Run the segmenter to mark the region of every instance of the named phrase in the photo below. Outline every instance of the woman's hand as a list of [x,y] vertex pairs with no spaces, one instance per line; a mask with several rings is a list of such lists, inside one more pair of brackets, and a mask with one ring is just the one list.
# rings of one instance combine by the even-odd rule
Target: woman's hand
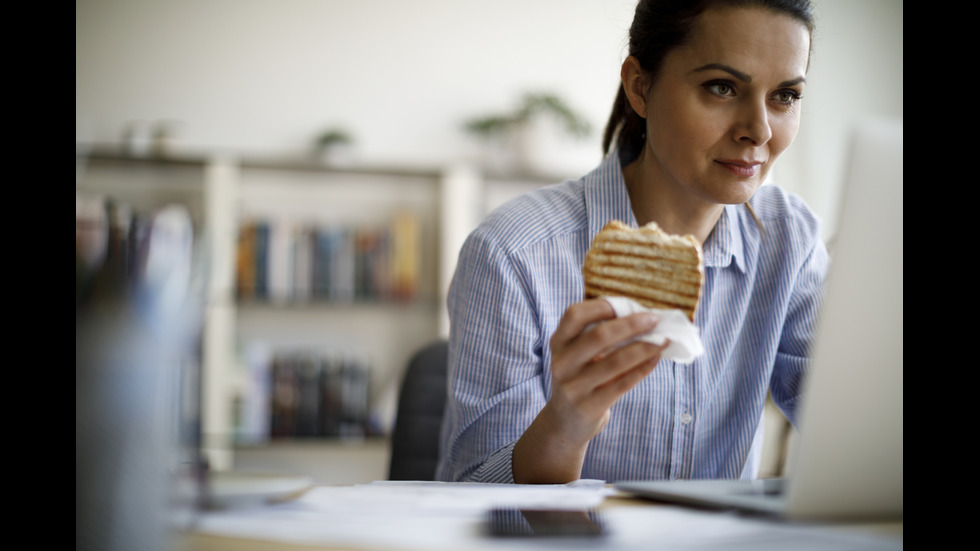
[[579,478],[588,443],[606,424],[613,404],[653,370],[664,348],[644,341],[628,342],[654,328],[658,320],[651,314],[637,314],[617,319],[611,305],[603,299],[593,299],[577,303],[568,308],[550,341],[552,356],[552,396],[516,445],[513,454],[513,475],[517,483],[565,483]]

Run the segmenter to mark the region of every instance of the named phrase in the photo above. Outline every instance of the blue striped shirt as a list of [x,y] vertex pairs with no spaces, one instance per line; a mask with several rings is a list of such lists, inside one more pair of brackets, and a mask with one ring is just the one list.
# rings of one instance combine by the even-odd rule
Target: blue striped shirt
[[[828,260],[818,220],[799,198],[769,184],[759,189],[750,201],[763,226],[761,231],[744,205],[728,205],[704,245],[705,279],[695,321],[707,351],[689,366],[662,359],[652,373],[613,406],[609,422],[588,446],[581,477],[609,481],[637,479],[756,478],[762,453],[762,417],[767,390],[793,424],[807,364],[807,353],[819,311]],[[637,226],[616,153],[580,179],[541,188],[510,201],[487,216],[464,242],[449,293],[450,337],[448,399],[443,423],[437,479],[513,483],[511,460],[513,446],[551,396],[550,339],[567,307],[584,297],[582,262],[593,237],[611,218]]]

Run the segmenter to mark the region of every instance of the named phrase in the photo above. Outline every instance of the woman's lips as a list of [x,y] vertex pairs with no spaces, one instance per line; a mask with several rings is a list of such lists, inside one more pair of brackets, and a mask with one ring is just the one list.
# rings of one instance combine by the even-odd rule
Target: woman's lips
[[754,176],[759,172],[762,162],[758,161],[728,160],[719,160],[715,161],[731,173],[739,177],[746,178]]

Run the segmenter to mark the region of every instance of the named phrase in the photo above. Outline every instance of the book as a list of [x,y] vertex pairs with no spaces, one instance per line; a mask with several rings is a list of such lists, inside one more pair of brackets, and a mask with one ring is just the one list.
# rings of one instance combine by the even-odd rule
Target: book
[[390,272],[390,295],[393,300],[411,300],[417,296],[420,275],[421,263],[420,245],[421,239],[420,223],[416,214],[409,211],[401,211],[394,216],[391,223]]
[[313,254],[312,297],[316,300],[329,300],[332,286],[332,264],[334,255],[333,248],[335,246],[334,235],[330,227],[317,227],[312,233]]
[[356,275],[355,294],[356,298],[362,301],[371,301],[387,298],[389,273],[388,258],[389,251],[387,230],[383,228],[363,226],[355,229],[355,255]]
[[335,437],[341,434],[341,423],[343,407],[343,362],[333,357],[325,358],[323,362],[320,383],[320,396],[321,400],[320,415],[320,423],[321,435],[328,437]]
[[305,303],[314,299],[314,274],[315,270],[314,259],[314,242],[315,232],[311,225],[299,224],[293,227],[293,268],[292,272],[293,282],[293,290],[292,295],[295,302]]
[[240,225],[238,234],[236,264],[236,291],[238,299],[242,301],[247,301],[255,298],[255,269],[256,265],[255,256],[255,222],[247,221]]
[[267,224],[268,229],[267,260],[266,265],[268,298],[272,303],[281,304],[289,302],[293,299],[294,241],[294,224],[290,218],[276,218]]
[[341,415],[339,426],[339,436],[345,438],[360,438],[365,436],[368,422],[369,372],[366,365],[354,359],[348,359],[342,366]]
[[269,397],[270,421],[270,437],[275,438],[288,438],[294,436],[296,432],[296,417],[298,401],[298,388],[296,364],[291,354],[278,353],[274,358],[271,369],[272,385]]
[[268,275],[269,253],[269,223],[264,220],[257,220],[254,225],[254,298],[258,300],[266,300],[268,297]]
[[319,411],[321,406],[320,390],[321,386],[320,381],[322,374],[321,360],[319,356],[311,353],[301,353],[295,357],[297,393],[296,418],[294,437],[311,437],[322,436],[320,425],[321,416]]
[[340,303],[354,301],[356,288],[356,267],[354,233],[352,229],[340,226],[321,226],[316,229],[314,240],[314,299],[331,301]]

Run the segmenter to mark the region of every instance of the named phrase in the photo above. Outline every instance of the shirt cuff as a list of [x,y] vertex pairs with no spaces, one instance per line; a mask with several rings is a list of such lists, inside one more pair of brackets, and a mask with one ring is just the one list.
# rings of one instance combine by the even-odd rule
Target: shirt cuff
[[512,458],[513,450],[517,442],[514,441],[493,453],[468,479],[473,482],[514,484],[514,480],[512,466]]

